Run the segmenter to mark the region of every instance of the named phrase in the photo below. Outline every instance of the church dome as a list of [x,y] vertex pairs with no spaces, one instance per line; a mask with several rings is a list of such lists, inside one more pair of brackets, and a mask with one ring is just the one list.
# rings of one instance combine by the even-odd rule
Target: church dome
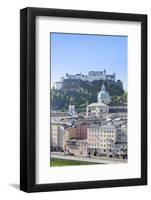
[[111,100],[110,101],[110,96],[108,92],[107,92],[104,84],[103,83],[101,91],[98,93],[98,102],[101,103],[101,102],[107,104],[109,104]]

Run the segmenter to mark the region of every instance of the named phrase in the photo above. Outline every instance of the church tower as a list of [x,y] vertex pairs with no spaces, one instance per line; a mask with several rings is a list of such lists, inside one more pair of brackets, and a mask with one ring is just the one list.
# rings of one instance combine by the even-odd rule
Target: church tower
[[86,117],[90,116],[89,115],[89,112],[88,101],[86,101]]
[[73,103],[73,98],[71,96],[70,101],[69,108],[69,112],[68,110],[70,116],[75,117],[76,115],[75,109],[75,105]]

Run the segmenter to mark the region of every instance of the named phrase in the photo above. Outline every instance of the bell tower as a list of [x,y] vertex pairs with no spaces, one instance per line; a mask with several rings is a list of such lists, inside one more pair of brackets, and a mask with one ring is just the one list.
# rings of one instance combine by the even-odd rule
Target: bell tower
[[76,115],[75,109],[75,105],[73,103],[73,98],[71,96],[70,101],[69,108],[69,112],[68,110],[70,116],[75,117]]

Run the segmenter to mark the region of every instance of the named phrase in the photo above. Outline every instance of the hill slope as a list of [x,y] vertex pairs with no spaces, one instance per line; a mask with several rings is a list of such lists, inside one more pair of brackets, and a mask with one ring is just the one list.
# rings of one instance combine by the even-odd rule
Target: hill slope
[[[67,110],[70,102],[71,97],[72,99],[73,103],[79,111],[80,110],[85,110],[86,104],[86,103],[90,104],[88,103],[96,102],[97,100],[97,95],[98,93],[101,89],[103,82],[102,80],[96,81],[91,82],[78,80],[74,79],[74,80],[69,79],[65,79],[63,82],[63,88],[60,90],[51,89],[51,106],[52,110],[60,110],[62,111]],[[122,82],[120,81],[115,82],[107,80],[107,81],[104,82],[106,89],[112,97],[115,96],[122,96],[124,92]]]

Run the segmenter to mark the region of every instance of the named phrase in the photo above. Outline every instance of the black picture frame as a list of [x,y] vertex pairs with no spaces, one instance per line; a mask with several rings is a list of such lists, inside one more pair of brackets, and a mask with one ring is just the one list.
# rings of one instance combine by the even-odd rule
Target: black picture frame
[[[48,191],[69,190],[82,189],[99,188],[114,187],[143,185],[147,185],[147,15],[139,14],[112,13],[110,12],[100,12],[77,10],[52,9],[44,8],[35,8],[29,7],[21,10],[20,13],[20,190],[27,192],[41,192]],[[75,18],[113,20],[127,21],[134,22],[141,22],[141,90],[141,157],[141,178],[124,179],[116,180],[106,180],[82,182],[59,183],[41,184],[36,184],[35,180],[36,178],[36,169],[35,156],[36,152],[35,148],[36,144],[35,139],[36,135],[35,122],[36,124],[35,116],[36,107],[35,109],[36,96],[35,91],[36,86],[35,81],[36,83],[35,46],[35,29],[35,20],[37,16],[45,16],[64,17]]]

